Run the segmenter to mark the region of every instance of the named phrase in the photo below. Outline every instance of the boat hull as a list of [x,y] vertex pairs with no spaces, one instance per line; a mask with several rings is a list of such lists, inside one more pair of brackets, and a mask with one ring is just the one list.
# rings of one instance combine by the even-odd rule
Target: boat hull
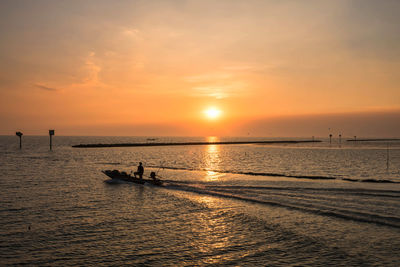
[[151,184],[157,186],[162,186],[163,184],[161,180],[155,179],[157,180],[147,179],[141,179],[133,177],[130,175],[124,172],[120,172],[117,170],[112,170],[114,171],[108,170],[104,170],[106,171],[102,171],[103,173],[112,179],[126,181],[126,182],[130,182],[138,184],[146,184],[144,183]]

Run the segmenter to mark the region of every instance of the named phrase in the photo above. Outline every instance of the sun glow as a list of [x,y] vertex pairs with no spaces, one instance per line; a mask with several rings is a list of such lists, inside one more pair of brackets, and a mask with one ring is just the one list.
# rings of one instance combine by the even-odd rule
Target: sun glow
[[216,119],[221,116],[221,111],[219,109],[212,107],[204,111],[204,115],[205,114],[207,118],[212,119]]

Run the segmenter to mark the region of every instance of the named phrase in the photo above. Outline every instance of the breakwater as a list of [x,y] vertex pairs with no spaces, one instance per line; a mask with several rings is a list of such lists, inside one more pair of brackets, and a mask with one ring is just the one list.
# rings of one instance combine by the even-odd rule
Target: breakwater
[[382,138],[378,139],[351,139],[345,140],[348,142],[377,142],[394,141],[400,141],[400,138]]
[[175,142],[161,143],[127,143],[105,144],[84,144],[74,145],[71,147],[78,148],[94,148],[115,147],[129,147],[162,146],[187,146],[192,145],[190,146],[197,145],[223,145],[246,144],[290,144],[305,143],[322,142],[319,140],[281,140],[279,141],[238,141],[216,142],[179,142],[173,143]]

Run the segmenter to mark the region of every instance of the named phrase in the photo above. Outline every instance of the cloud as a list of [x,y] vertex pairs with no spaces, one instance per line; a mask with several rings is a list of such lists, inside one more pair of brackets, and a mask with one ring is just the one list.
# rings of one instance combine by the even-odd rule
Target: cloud
[[84,62],[84,65],[82,66],[82,70],[84,74],[84,77],[77,83],[72,84],[72,87],[85,88],[104,86],[104,85],[100,80],[100,79],[99,75],[102,70],[102,68],[99,64],[100,59],[97,57],[95,52],[91,51],[83,58]]
[[221,73],[209,73],[198,75],[192,76],[188,76],[184,78],[185,81],[191,83],[192,83],[213,82],[218,81],[230,79],[232,78],[232,74],[223,72],[219,72]]
[[221,99],[229,97],[229,93],[226,92],[225,88],[218,87],[212,86],[204,86],[202,87],[196,87],[192,88],[196,91],[195,96],[206,96],[213,97],[217,99]]
[[137,29],[131,29],[127,28],[121,31],[123,32],[121,32],[123,35],[137,38],[140,36],[138,36],[140,33],[141,32]]
[[265,69],[267,67],[263,66],[253,65],[250,64],[246,65],[247,64],[242,65],[238,64],[239,65],[232,65],[226,66],[222,68],[223,70],[232,71],[239,71],[237,72],[244,71],[252,71],[261,69]]
[[86,64],[87,75],[84,81],[84,84],[91,85],[98,85],[99,83],[99,74],[102,69],[101,68],[95,61],[96,60],[94,52],[90,52],[88,57],[86,59],[85,66]]
[[54,91],[52,92],[57,91],[59,90],[56,88],[50,87],[40,84],[34,84],[34,86],[40,89],[48,91]]
[[184,80],[192,85],[192,91],[194,96],[205,96],[212,97],[218,99],[222,99],[241,94],[246,87],[246,83],[234,77],[231,73],[225,72],[214,72],[198,75],[185,77]]
[[241,83],[231,83],[233,84],[225,85],[207,85],[203,86],[193,87],[195,97],[196,96],[205,96],[212,97],[218,99],[222,99],[230,97],[236,95],[238,95],[240,90],[245,87],[245,85]]

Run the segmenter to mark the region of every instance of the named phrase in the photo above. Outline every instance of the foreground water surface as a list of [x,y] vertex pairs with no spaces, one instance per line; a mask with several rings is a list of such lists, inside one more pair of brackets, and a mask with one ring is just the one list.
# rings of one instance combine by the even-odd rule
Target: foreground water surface
[[[23,150],[18,150],[18,140],[13,136],[0,136],[0,183],[2,190],[0,201],[0,264],[5,265],[126,265],[268,265],[272,266],[317,265],[368,266],[375,265],[396,266],[400,264],[400,142],[339,143],[336,139],[331,145],[326,139],[322,143],[290,145],[226,145],[76,149],[70,146],[82,143],[151,142],[180,141],[210,141],[203,138],[156,138],[149,140],[145,137],[54,137],[54,150],[49,152],[48,137],[23,136]],[[140,160],[144,163],[146,175],[155,170],[166,182],[164,188],[126,183],[107,183],[108,178],[100,172],[106,169],[115,169],[131,172]]]

